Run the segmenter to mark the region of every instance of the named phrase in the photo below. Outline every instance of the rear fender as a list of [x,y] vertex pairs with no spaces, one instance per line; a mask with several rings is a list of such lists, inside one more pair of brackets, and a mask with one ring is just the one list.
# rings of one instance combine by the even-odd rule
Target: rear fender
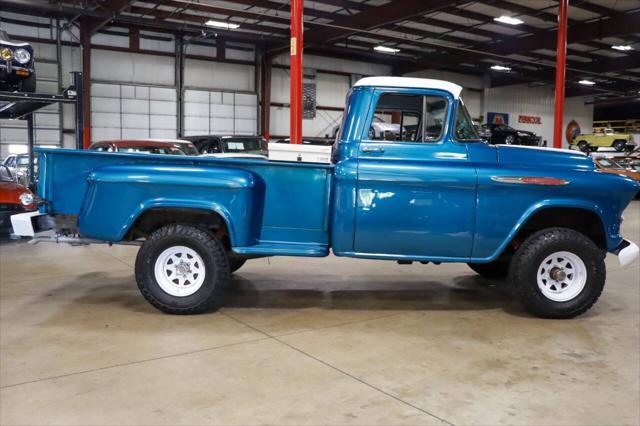
[[91,172],[88,177],[88,189],[80,210],[78,225],[81,236],[115,242],[122,240],[141,214],[150,209],[159,208],[183,208],[205,210],[220,215],[226,223],[232,246],[246,246],[256,244],[261,223],[264,199],[264,185],[255,174],[245,170],[226,167],[203,167],[191,165],[179,165],[163,166],[155,164],[131,164],[100,167]]

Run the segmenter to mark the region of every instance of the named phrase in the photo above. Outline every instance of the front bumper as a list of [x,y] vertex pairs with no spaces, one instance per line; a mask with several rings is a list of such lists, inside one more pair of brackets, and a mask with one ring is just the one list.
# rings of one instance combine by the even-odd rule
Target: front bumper
[[12,234],[16,236],[27,237],[34,237],[38,233],[51,229],[50,223],[47,222],[48,215],[41,213],[38,210],[25,213],[15,214],[10,217],[13,230]]
[[627,240],[623,240],[623,241],[618,248],[615,253],[618,255],[618,259],[621,266],[625,267],[629,265],[635,261],[640,255],[640,248],[636,244],[631,241]]

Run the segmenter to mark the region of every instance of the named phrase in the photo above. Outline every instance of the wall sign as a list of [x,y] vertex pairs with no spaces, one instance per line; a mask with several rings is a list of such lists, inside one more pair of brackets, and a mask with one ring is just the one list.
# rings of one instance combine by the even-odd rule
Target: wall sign
[[574,141],[577,136],[581,134],[581,130],[579,125],[575,120],[571,120],[568,124],[566,128],[565,133],[566,140],[570,143]]
[[489,112],[487,114],[487,124],[509,124],[509,114],[505,113]]
[[541,118],[540,116],[526,115],[519,115],[518,118],[518,123],[529,124],[538,124],[538,125],[542,124],[541,122]]

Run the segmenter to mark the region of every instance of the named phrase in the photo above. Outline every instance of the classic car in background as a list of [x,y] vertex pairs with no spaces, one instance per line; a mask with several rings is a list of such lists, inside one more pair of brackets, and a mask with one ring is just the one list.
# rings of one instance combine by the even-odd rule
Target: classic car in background
[[[28,186],[29,154],[11,154],[6,157],[2,163],[2,165],[7,167],[16,181],[24,186]],[[38,171],[38,157],[34,156],[34,175],[37,179]]]
[[266,157],[268,154],[268,148],[266,140],[258,136],[228,135],[199,135],[183,137],[193,143],[199,153],[217,157],[259,156]]
[[633,150],[635,146],[633,138],[630,134],[616,133],[612,128],[605,128],[603,132],[599,132],[591,134],[581,134],[575,137],[575,138],[571,143],[572,146],[577,146],[577,148],[584,152],[595,150],[602,147],[607,147],[614,148],[616,151],[621,152],[625,150]]
[[28,43],[15,43],[11,41],[6,31],[0,29],[0,90],[7,91],[35,92],[36,88],[36,75],[34,65],[35,64],[33,47]]
[[485,136],[483,138],[488,137],[488,142],[495,145],[500,144],[514,145],[537,146],[541,146],[541,137],[532,132],[513,129],[513,128],[505,124],[485,124],[481,126],[482,132]]
[[[599,171],[606,173],[616,174],[630,178],[640,182],[640,164],[638,169],[633,169],[626,167],[622,164],[614,159],[602,157],[593,158],[594,163]],[[640,195],[639,191],[636,195],[636,199]]]
[[195,146],[190,141],[182,140],[137,139],[131,140],[126,140],[115,140],[95,142],[91,145],[89,149],[94,151],[109,152],[132,153],[164,154],[165,155],[200,155]]
[[27,187],[18,183],[8,167],[4,165],[0,165],[0,234],[5,235],[9,233],[11,228],[10,215],[31,211],[35,209],[33,193]]

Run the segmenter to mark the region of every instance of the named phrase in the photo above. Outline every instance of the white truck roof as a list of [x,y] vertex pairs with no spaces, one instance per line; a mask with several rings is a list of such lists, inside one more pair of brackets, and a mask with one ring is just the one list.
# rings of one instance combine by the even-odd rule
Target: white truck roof
[[374,86],[393,87],[414,88],[437,89],[446,91],[452,94],[457,99],[462,91],[462,87],[454,83],[442,80],[407,77],[377,76],[363,78],[356,82],[355,86]]

